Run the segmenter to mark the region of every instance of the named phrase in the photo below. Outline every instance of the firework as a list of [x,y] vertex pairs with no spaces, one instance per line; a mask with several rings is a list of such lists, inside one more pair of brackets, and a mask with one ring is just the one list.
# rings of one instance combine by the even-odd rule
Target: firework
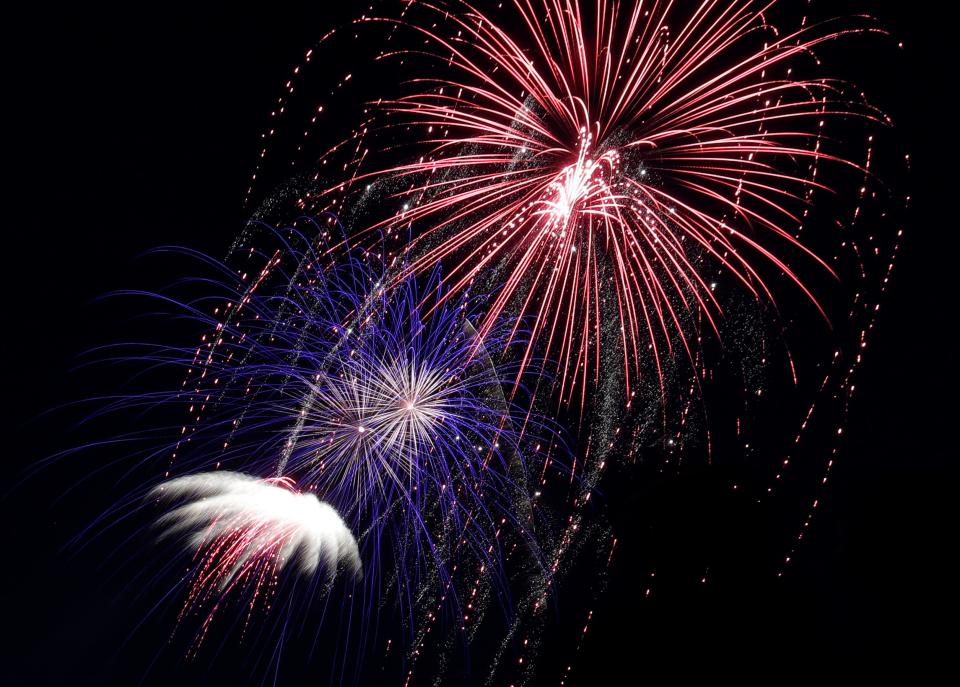
[[[393,292],[375,292],[376,303],[366,302],[372,314],[355,326],[344,328],[344,339],[310,382],[301,412],[303,423],[288,465],[293,472],[302,471],[304,480],[328,484],[331,491],[353,490],[349,500],[372,507],[399,498],[418,512],[434,498],[449,517],[464,518],[478,486],[510,479],[511,463],[517,456],[516,411],[506,404],[501,388],[502,379],[487,355],[477,355],[478,339],[469,321],[467,303],[447,302],[432,310],[422,302],[423,291],[410,279]],[[437,274],[428,290],[436,286]]]
[[488,15],[464,2],[422,4],[425,19],[384,20],[419,32],[424,47],[387,54],[436,58],[436,75],[412,77],[413,92],[379,102],[388,135],[403,127],[424,150],[419,160],[360,174],[358,180],[389,179],[402,210],[373,226],[378,229],[412,228],[419,233],[403,251],[412,256],[405,273],[420,273],[444,261],[448,296],[471,287],[484,275],[495,274],[495,295],[478,330],[484,339],[506,312],[532,317],[522,370],[537,350],[558,362],[561,398],[576,384],[597,383],[604,346],[619,349],[630,395],[631,376],[648,367],[662,377],[662,360],[679,346],[692,356],[690,341],[702,326],[714,329],[722,309],[714,293],[717,278],[728,275],[756,299],[773,301],[765,270],[785,275],[819,307],[791,264],[791,255],[802,255],[829,272],[829,267],[798,239],[813,195],[821,162],[856,167],[825,149],[824,123],[842,118],[877,119],[881,116],[836,80],[797,76],[815,61],[813,49],[844,34],[875,29],[824,24],[781,33],[766,18],[775,2],[747,0],[732,2],[702,1],[688,11],[673,2],[620,3],[600,0],[588,11],[579,0],[515,0],[513,18]]
[[[180,439],[171,451],[171,471],[208,471],[215,468],[272,475],[287,487],[317,495],[355,531],[370,594],[381,594],[379,577],[386,575],[405,598],[421,584],[445,584],[458,561],[479,560],[493,576],[500,567],[500,529],[509,521],[523,534],[528,526],[525,451],[536,442],[547,456],[556,434],[549,423],[506,399],[502,388],[514,378],[511,363],[492,360],[484,346],[509,334],[493,330],[482,344],[470,321],[480,317],[486,299],[466,295],[445,299],[439,270],[421,284],[412,277],[397,283],[376,259],[362,250],[327,260],[323,230],[312,225],[319,239],[291,230],[267,233],[282,244],[283,250],[247,253],[247,260],[260,266],[238,280],[236,271],[205,258],[222,276],[208,281],[222,290],[212,317],[201,318],[213,331],[187,359],[187,380],[175,399],[187,407],[191,422],[180,428]],[[249,527],[235,527],[229,519],[213,528],[217,557],[228,553],[240,570],[257,560],[276,558],[287,540]],[[208,521],[218,504],[202,500],[170,515],[171,521]],[[215,567],[219,589],[237,572],[223,573],[229,557]],[[205,483],[189,478],[171,483],[179,491],[199,488]],[[149,357],[151,361],[177,362],[179,351]],[[253,483],[230,477],[229,486],[245,489]],[[276,485],[270,495],[287,494]]]
[[255,578],[266,571],[272,574],[295,562],[300,573],[312,577],[320,568],[332,576],[341,566],[357,577],[362,571],[356,540],[331,505],[318,501],[314,494],[296,492],[288,480],[265,480],[234,472],[213,472],[180,477],[165,482],[151,492],[151,497],[165,501],[187,500],[157,520],[166,536],[188,533],[187,546],[197,552],[205,554],[196,582],[199,588],[213,588],[222,593],[239,580]]

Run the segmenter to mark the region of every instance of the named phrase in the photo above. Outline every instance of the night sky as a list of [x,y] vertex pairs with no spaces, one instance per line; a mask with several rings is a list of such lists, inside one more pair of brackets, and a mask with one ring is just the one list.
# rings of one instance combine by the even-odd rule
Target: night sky
[[[150,334],[157,321],[139,319],[126,302],[100,298],[118,288],[155,288],[179,278],[178,263],[142,255],[160,244],[178,244],[222,256],[248,215],[243,199],[270,108],[293,65],[327,28],[354,15],[349,3],[274,2],[240,10],[229,2],[158,4],[44,4],[7,20],[5,109],[15,120],[4,128],[8,150],[4,269],[6,435],[11,437],[0,495],[4,547],[0,601],[5,621],[0,677],[2,685],[241,684],[258,683],[236,658],[251,646],[227,647],[215,667],[183,666],[168,652],[150,667],[170,628],[153,620],[129,639],[139,606],[128,601],[136,555],[113,554],[123,537],[107,538],[82,549],[68,543],[117,495],[124,465],[100,465],[88,454],[35,471],[38,461],[97,436],[75,424],[80,414],[63,405],[114,390],[125,374],[109,367],[78,367],[91,347]],[[913,174],[891,180],[914,197],[901,254],[859,377],[843,448],[810,531],[783,579],[774,574],[802,512],[766,511],[729,496],[720,486],[729,476],[698,468],[653,480],[624,480],[608,493],[607,516],[626,541],[594,610],[591,632],[576,659],[573,684],[630,684],[682,675],[778,682],[790,675],[927,675],[946,665],[955,647],[950,597],[955,511],[956,342],[953,336],[957,245],[952,62],[942,7],[921,3],[838,3],[873,13],[907,48],[878,58],[851,50],[848,64],[831,62],[832,73],[866,75],[857,79],[896,123],[898,144],[911,154]],[[664,563],[656,599],[644,602],[638,577],[652,548]],[[280,684],[326,684],[327,679],[293,660]],[[564,647],[546,648],[539,661],[545,664],[567,661]],[[702,560],[719,573],[710,586],[697,584]],[[165,337],[189,333],[175,322]]]

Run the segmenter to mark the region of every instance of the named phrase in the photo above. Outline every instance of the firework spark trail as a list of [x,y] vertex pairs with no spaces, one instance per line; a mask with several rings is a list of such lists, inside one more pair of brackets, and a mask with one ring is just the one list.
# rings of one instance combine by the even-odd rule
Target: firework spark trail
[[[675,341],[692,357],[689,329],[701,318],[714,331],[722,311],[707,274],[726,271],[755,298],[773,302],[773,290],[762,273],[766,262],[819,304],[789,263],[791,253],[800,253],[829,272],[827,265],[797,239],[813,190],[828,190],[815,177],[820,161],[854,169],[858,166],[824,150],[823,122],[843,118],[883,121],[883,116],[836,80],[794,77],[794,69],[820,45],[851,33],[877,31],[871,24],[807,26],[782,34],[765,19],[776,1],[702,2],[685,17],[673,2],[622,4],[600,0],[591,14],[576,0],[515,0],[514,27],[463,2],[416,3],[427,13],[423,20],[362,19],[409,27],[425,40],[425,47],[383,54],[433,56],[451,75],[412,78],[413,93],[377,102],[388,121],[383,130],[425,131],[416,143],[426,149],[418,161],[355,175],[354,182],[391,179],[406,187],[393,193],[404,208],[368,230],[418,228],[406,273],[420,273],[445,260],[450,266],[444,278],[450,296],[470,287],[486,271],[505,265],[506,275],[479,329],[483,338],[504,314],[514,309],[533,317],[521,372],[537,349],[559,364],[560,398],[572,399],[571,387],[599,381],[601,326],[611,316],[621,323],[619,340],[629,396],[633,378],[649,361],[661,376],[664,355],[674,355]],[[449,37],[436,26],[453,27]]]

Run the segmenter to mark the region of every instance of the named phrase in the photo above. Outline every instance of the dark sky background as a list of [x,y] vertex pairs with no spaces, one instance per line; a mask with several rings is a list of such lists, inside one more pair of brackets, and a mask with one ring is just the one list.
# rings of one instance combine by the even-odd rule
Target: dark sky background
[[[2,484],[2,553],[0,600],[6,638],[0,645],[0,685],[135,685],[153,654],[143,646],[117,652],[129,613],[110,591],[124,582],[96,565],[103,550],[75,551],[66,542],[109,500],[110,478],[74,484],[89,464],[50,468],[22,483],[25,469],[75,442],[61,414],[44,411],[110,389],[111,373],[73,370],[85,349],[129,334],[131,313],[97,298],[114,288],[160,285],[178,277],[172,266],[137,257],[159,244],[182,244],[221,256],[247,216],[241,204],[267,113],[297,59],[326,29],[355,11],[326,3],[275,2],[239,9],[232,3],[146,3],[49,3],[5,20],[6,115],[6,188],[3,275],[7,445]],[[768,571],[788,542],[754,533],[727,555],[725,580],[704,592],[684,583],[669,586],[655,604],[642,605],[630,595],[636,584],[628,555],[618,564],[577,665],[575,684],[632,683],[667,672],[746,678],[832,672],[837,664],[857,675],[934,671],[955,651],[955,613],[946,591],[954,585],[955,510],[956,342],[954,337],[957,240],[954,87],[947,19],[936,2],[850,4],[851,8],[875,7],[874,13],[907,45],[891,74],[875,74],[875,100],[893,115],[914,162],[909,186],[915,199],[900,260],[863,369],[844,448],[811,533],[786,579],[776,580]],[[682,513],[673,535],[679,551],[698,516],[698,484],[666,483],[652,498]],[[765,530],[732,505],[731,526]],[[289,684],[313,684],[308,667],[291,667]],[[223,676],[214,670],[197,683],[219,684]],[[849,54],[850,65],[862,68],[869,55]],[[565,661],[548,650],[541,661]]]

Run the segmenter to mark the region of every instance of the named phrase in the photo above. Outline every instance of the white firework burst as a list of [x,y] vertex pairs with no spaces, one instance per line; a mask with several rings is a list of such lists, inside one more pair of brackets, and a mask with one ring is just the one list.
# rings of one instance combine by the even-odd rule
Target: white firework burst
[[151,492],[152,496],[164,501],[185,500],[182,504],[157,520],[166,537],[187,532],[186,544],[192,549],[205,556],[198,580],[202,586],[227,590],[235,581],[268,569],[274,573],[295,561],[301,574],[312,576],[321,568],[331,577],[342,567],[358,577],[363,570],[356,540],[335,509],[312,494],[294,491],[288,480],[278,479],[267,480],[235,472],[211,472],[175,478],[160,485]]

